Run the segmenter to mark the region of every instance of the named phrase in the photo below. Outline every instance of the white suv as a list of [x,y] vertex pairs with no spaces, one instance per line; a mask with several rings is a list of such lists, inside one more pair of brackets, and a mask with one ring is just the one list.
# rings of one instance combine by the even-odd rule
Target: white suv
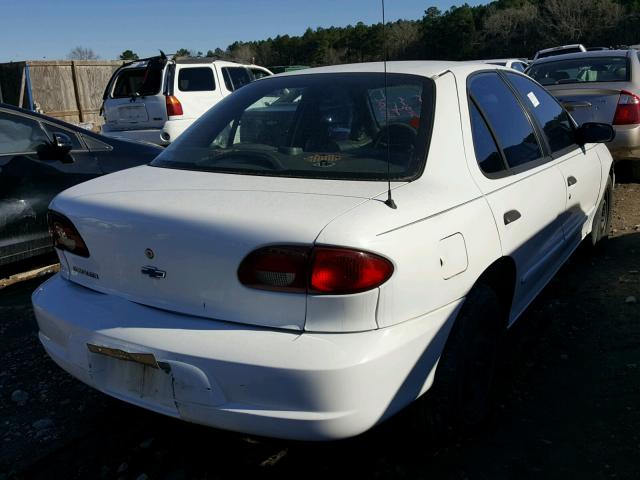
[[207,58],[167,57],[163,55],[126,64],[115,72],[108,84],[103,97],[103,111],[105,122],[102,128],[102,135],[146,141],[161,145],[166,145],[172,142],[189,126],[206,111],[230,93],[252,81],[272,74],[268,69],[254,65],[247,65]]

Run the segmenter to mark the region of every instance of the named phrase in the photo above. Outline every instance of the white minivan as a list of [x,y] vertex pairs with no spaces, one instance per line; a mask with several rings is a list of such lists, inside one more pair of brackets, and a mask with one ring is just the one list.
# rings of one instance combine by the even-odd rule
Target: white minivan
[[163,55],[126,64],[114,73],[108,84],[103,97],[103,113],[105,122],[102,128],[102,135],[145,141],[166,146],[173,141],[189,126],[212,106],[234,91],[252,81],[272,74],[268,69],[254,65],[246,65],[210,58],[172,57]]

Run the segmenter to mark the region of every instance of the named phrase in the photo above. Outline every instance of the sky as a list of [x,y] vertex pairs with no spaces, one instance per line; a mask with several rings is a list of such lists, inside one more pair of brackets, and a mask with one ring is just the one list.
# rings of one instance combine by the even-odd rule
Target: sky
[[[301,35],[308,28],[352,25],[360,21],[369,24],[381,21],[381,0],[123,0],[0,0],[0,62],[47,59],[65,59],[72,48],[79,46],[90,48],[103,59],[116,59],[123,50],[131,49],[141,57],[156,55],[160,49],[170,54],[180,48],[205,52],[219,47],[223,49],[236,40],[243,41],[259,40],[286,34]],[[442,10],[465,2],[445,0],[386,0],[386,20],[391,21],[399,19],[419,20],[429,6],[436,6]],[[466,3],[473,5],[485,2],[472,0]]]

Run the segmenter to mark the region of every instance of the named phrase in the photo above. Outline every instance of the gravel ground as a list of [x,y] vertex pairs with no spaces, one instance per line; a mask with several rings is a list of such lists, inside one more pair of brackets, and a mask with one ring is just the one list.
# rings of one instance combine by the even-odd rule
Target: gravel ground
[[605,479],[640,478],[640,238],[640,184],[617,184],[616,199],[611,238],[596,256],[580,248],[509,333],[497,386],[495,411],[480,433],[448,443],[427,444],[401,416],[355,439],[320,445],[255,438],[197,426],[158,415],[99,394],[67,375],[47,357],[36,339],[37,328],[30,304],[30,294],[42,279],[17,284],[0,290],[0,479],[47,478],[158,479],[168,480],[234,478],[247,475],[266,478],[353,476],[360,478],[429,478],[462,479],[561,478]]

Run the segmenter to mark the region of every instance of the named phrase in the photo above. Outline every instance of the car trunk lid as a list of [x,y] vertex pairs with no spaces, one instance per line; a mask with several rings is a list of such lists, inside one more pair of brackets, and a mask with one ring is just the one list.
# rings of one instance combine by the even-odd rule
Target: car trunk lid
[[546,87],[565,107],[579,125],[588,122],[593,122],[612,123],[620,96],[621,91],[625,90],[626,84],[622,84],[619,88],[612,88],[608,85],[597,86],[593,85],[555,85]]
[[69,270],[73,281],[103,293],[117,295],[138,303],[177,312],[239,323],[300,330],[304,328],[306,309],[306,295],[248,289],[239,282],[237,272],[240,262],[253,250],[269,244],[289,244],[312,245],[323,228],[335,218],[385,191],[380,182],[340,182],[216,174],[143,167],[126,172],[107,176],[71,189],[55,199],[51,208],[66,215],[75,225],[90,250],[89,259],[66,253]]

